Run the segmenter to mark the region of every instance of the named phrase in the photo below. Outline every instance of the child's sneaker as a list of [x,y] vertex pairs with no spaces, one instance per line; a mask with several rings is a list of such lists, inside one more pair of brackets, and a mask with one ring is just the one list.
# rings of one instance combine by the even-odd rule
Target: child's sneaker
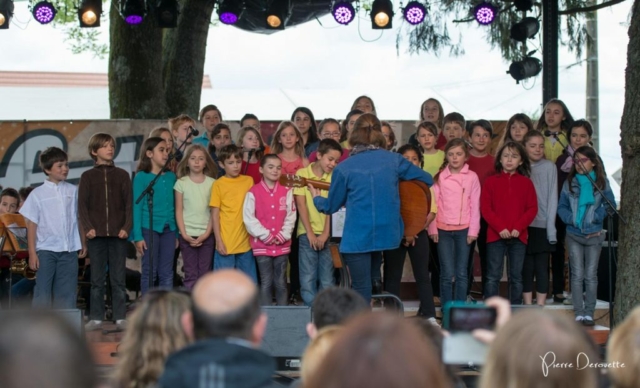
[[102,328],[102,321],[98,320],[90,320],[85,326],[85,331],[93,331],[98,330]]
[[116,323],[117,329],[121,330],[125,330],[127,326],[127,321],[125,320],[117,320]]

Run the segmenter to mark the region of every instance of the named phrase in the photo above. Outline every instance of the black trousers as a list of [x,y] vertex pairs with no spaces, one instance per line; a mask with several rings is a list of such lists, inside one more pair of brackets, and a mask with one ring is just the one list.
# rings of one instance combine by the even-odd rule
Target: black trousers
[[565,270],[565,250],[566,226],[559,217],[556,217],[557,242],[555,251],[551,255],[552,283],[552,295],[563,294],[565,288],[565,278],[564,274]]
[[392,250],[384,251],[384,289],[388,292],[393,294],[399,296],[404,263],[408,251],[417,286],[420,302],[420,306],[418,312],[418,316],[430,318],[435,316],[435,309],[431,282],[429,276],[429,239],[425,230],[419,233],[414,246],[407,247],[402,244],[396,249]]
[[105,320],[105,285],[107,270],[109,274],[112,297],[113,320],[120,320],[126,319],[126,289],[125,278],[126,270],[127,240],[114,237],[96,237],[87,241],[87,246],[91,263],[90,320]]

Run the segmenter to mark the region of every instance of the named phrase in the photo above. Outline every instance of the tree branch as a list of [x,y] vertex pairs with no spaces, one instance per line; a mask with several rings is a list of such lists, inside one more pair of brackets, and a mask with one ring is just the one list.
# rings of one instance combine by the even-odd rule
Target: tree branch
[[623,2],[627,0],[612,0],[599,4],[593,6],[573,8],[560,11],[559,12],[560,15],[566,15],[594,11],[611,6],[612,6]]

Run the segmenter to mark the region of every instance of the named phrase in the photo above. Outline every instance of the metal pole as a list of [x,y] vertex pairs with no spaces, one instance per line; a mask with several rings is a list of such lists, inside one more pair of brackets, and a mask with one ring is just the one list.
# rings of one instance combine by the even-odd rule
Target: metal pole
[[558,53],[559,31],[559,25],[558,0],[542,0],[543,16],[542,20],[543,46],[543,72],[542,76],[543,88],[543,106],[551,99],[558,97]]
[[[587,34],[586,53],[587,66],[586,79],[586,118],[591,124],[593,128],[593,133],[592,140],[595,150],[599,153],[599,100],[598,45],[597,12],[589,12],[586,16],[586,30]],[[596,5],[596,0],[588,0],[587,6]]]

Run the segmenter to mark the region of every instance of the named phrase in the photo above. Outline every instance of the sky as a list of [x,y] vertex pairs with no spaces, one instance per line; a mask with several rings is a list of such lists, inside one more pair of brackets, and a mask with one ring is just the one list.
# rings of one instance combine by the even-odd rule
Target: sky
[[[450,26],[450,33],[455,41],[461,34],[466,55],[451,58],[446,51],[437,56],[431,53],[410,56],[406,39],[396,51],[396,33],[401,23],[397,12],[393,30],[373,31],[368,18],[354,21],[348,26],[340,26],[330,16],[269,35],[257,34],[222,25],[210,29],[204,73],[210,76],[214,89],[334,89],[356,95],[367,94],[374,97],[390,93],[402,98],[402,90],[434,90],[468,119],[507,120],[512,114],[541,112],[541,75],[533,81],[518,85],[506,72],[510,64],[502,60],[498,49],[492,50],[485,41],[483,28],[474,23]],[[91,53],[71,54],[63,29],[40,25],[32,19],[25,2],[15,2],[15,18],[9,30],[0,30],[0,70],[94,72],[107,72],[107,59],[97,59]],[[627,23],[632,1],[598,11],[599,25],[600,151],[608,171],[612,172],[621,167],[619,127],[624,103],[624,72],[626,65]],[[562,48],[560,55],[559,97],[567,104],[574,118],[585,117],[586,65],[568,66],[577,62],[575,55]],[[104,14],[101,29],[104,42],[108,39],[108,16]],[[405,102],[415,107],[416,117],[394,118],[408,120],[416,119],[422,99]],[[376,106],[380,117],[385,118],[385,106]],[[224,101],[214,102],[223,108]]]

